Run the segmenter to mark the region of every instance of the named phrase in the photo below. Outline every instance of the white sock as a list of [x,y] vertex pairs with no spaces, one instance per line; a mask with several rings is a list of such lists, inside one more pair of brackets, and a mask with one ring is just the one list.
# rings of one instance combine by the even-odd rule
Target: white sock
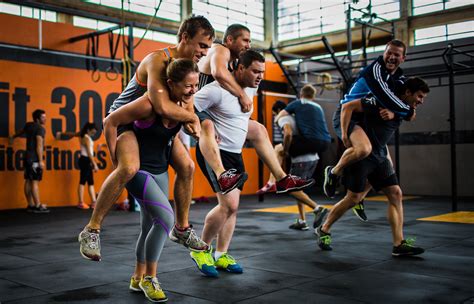
[[227,252],[221,252],[216,250],[214,254],[215,259],[216,261],[225,253]]

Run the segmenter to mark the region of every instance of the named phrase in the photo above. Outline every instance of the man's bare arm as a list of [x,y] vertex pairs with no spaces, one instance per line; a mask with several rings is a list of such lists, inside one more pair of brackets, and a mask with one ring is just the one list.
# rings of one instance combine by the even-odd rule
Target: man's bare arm
[[218,46],[210,61],[211,73],[215,80],[226,90],[239,99],[243,112],[249,112],[251,109],[253,104],[253,100],[249,98],[245,92],[242,88],[236,81],[232,74],[228,71],[228,65],[230,58],[230,50],[223,46]]
[[40,168],[42,169],[44,168],[43,155],[43,137],[39,135],[36,135],[36,153],[38,157],[39,165],[40,163]]

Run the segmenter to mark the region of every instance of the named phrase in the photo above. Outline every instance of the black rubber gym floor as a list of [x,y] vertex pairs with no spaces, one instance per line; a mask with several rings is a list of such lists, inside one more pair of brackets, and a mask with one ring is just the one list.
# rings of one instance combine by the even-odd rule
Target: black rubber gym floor
[[[427,250],[421,257],[393,258],[391,254],[391,233],[385,217],[386,203],[379,201],[368,201],[365,206],[370,222],[362,223],[349,211],[333,228],[333,252],[323,252],[317,247],[313,231],[297,231],[288,229],[297,214],[253,211],[257,209],[291,206],[294,202],[287,196],[269,195],[262,204],[253,196],[243,196],[237,226],[229,253],[233,255],[245,269],[242,275],[221,273],[217,279],[203,277],[193,263],[184,247],[168,241],[160,259],[158,278],[171,303],[415,303],[474,303],[474,213],[462,213],[461,221],[470,223],[454,223],[434,221],[422,221],[418,219],[449,213],[451,208],[449,199],[429,198],[416,198],[405,201],[405,235],[416,237],[416,243]],[[139,214],[135,212],[111,211],[101,234],[103,260],[98,262],[84,260],[79,254],[77,236],[89,217],[90,212],[72,208],[52,208],[51,214],[30,214],[23,210],[0,211],[0,303],[148,303],[143,294],[129,292],[128,287],[134,264],[134,248],[139,229]],[[205,213],[215,204],[211,202],[192,205],[191,218],[195,228],[200,234]],[[459,203],[459,210],[474,211],[474,200],[466,200]],[[336,202],[320,199],[319,203],[332,205]],[[308,213],[309,225],[313,217]]]

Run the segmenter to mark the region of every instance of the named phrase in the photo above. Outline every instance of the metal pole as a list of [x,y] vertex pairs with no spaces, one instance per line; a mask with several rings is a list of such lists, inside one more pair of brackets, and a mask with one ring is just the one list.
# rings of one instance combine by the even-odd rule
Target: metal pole
[[42,49],[42,14],[41,16],[42,11],[43,10],[39,9],[39,18],[38,22],[39,30],[39,47],[38,47],[41,52]]
[[451,163],[451,167],[452,207],[452,212],[457,211],[457,203],[458,199],[457,194],[457,172],[456,137],[456,128],[455,105],[455,85],[454,81],[453,58],[452,49],[453,45],[449,43],[448,47],[450,49],[447,55],[449,66],[449,111],[450,133],[450,141]]
[[[348,71],[348,80],[351,81],[352,77],[352,43],[351,22],[351,7],[349,3],[348,8],[346,15],[346,25],[347,45],[347,51],[348,65],[350,69]],[[347,87],[347,82],[346,85]]]
[[[258,118],[257,116],[258,121],[262,124],[264,123],[263,111],[264,101],[264,96],[262,92],[263,91],[258,90],[257,100],[258,112]],[[263,162],[259,157],[258,159],[258,189],[262,188],[264,184],[264,183],[263,169],[264,171]],[[264,201],[264,197],[263,193],[258,195],[258,199],[259,203]]]

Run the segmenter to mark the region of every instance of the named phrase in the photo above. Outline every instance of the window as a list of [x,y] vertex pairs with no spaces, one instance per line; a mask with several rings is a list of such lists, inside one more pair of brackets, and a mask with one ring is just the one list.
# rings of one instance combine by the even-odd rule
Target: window
[[412,0],[412,9],[413,15],[417,15],[429,13],[444,10],[462,6],[469,5],[473,4],[472,0]]
[[245,25],[251,30],[251,35],[252,39],[262,41],[264,40],[264,7],[263,0],[242,0],[238,1],[232,0],[194,0],[192,3],[192,13],[196,15],[202,15],[208,19],[216,30],[223,32],[230,24],[239,23]]
[[415,30],[415,45],[420,45],[437,42],[457,39],[469,37],[474,37],[474,21],[468,21],[464,22],[456,23]]
[[[151,16],[155,15],[155,10],[161,0],[92,0],[81,0],[85,2],[105,6],[113,8],[120,10],[122,7],[122,3],[123,1],[124,10],[135,13]],[[159,18],[166,19],[174,21],[181,21],[180,8],[180,0],[162,0],[162,2],[156,16]]]
[[[116,24],[107,22],[83,17],[73,16],[73,25],[75,26],[87,28],[95,30],[100,30],[112,27],[118,25]],[[145,35],[144,39],[157,41],[174,44],[177,43],[177,39],[175,35],[170,34],[156,31],[148,30]],[[133,36],[136,38],[140,38],[145,34],[145,29],[134,27],[133,32]],[[118,34],[120,33],[120,29],[118,29],[113,31],[113,33]],[[129,34],[125,30],[125,35]]]
[[[346,13],[348,6],[353,1],[345,0],[335,0],[331,1],[321,0],[278,0],[278,40],[282,41],[311,36],[346,29]],[[377,16],[389,20],[400,18],[400,5],[399,0],[379,0],[377,1],[372,1],[371,12]],[[352,7],[365,10],[369,8],[370,0],[361,0],[356,4],[351,4]],[[351,13],[352,18],[363,18],[364,22],[369,20],[361,12],[354,10]],[[375,18],[373,22],[379,22],[383,20]]]
[[4,3],[0,3],[0,13],[4,13],[9,14],[30,18],[39,19],[41,13],[41,20],[53,22],[57,22],[57,16],[56,12],[34,8],[12,4]]

